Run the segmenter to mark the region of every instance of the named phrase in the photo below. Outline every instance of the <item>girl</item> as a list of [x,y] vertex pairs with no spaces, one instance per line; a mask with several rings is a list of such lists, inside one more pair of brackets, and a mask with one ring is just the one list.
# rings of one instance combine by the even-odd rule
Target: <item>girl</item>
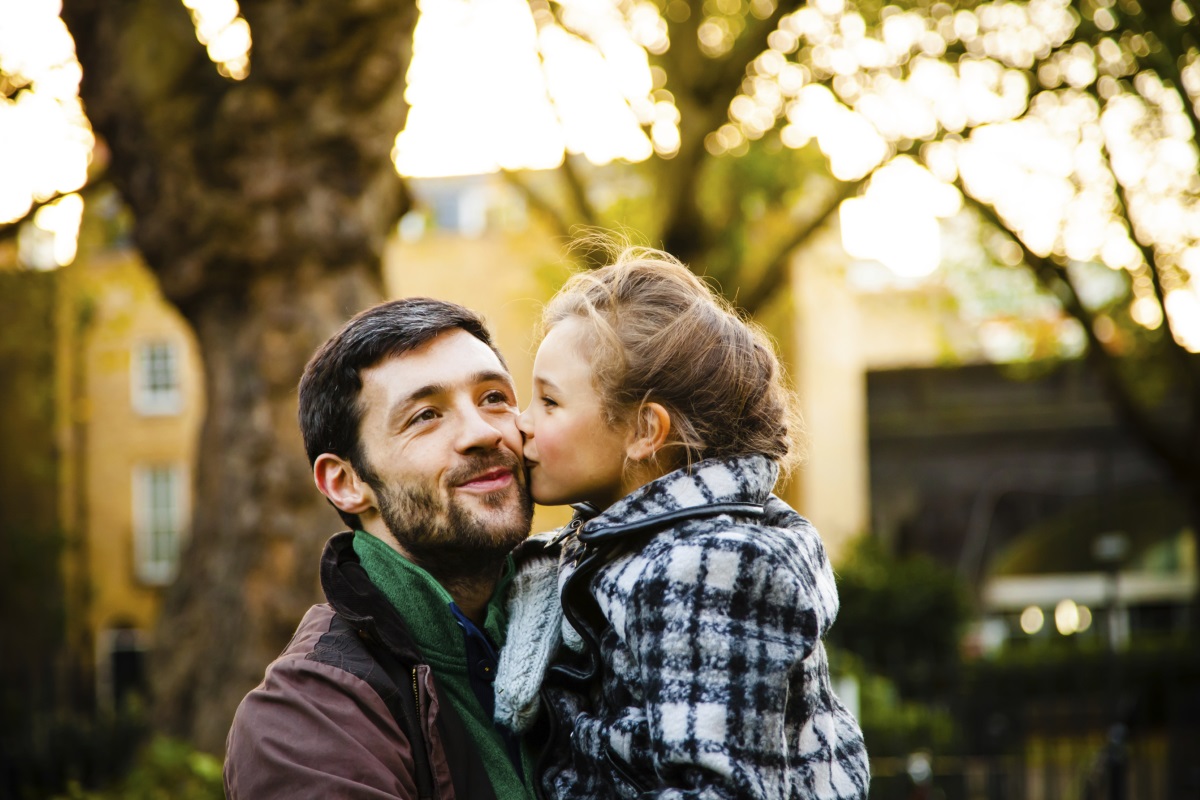
[[536,715],[539,682],[549,730],[537,782],[553,798],[865,798],[870,776],[859,725],[832,692],[822,640],[839,606],[833,576],[816,530],[771,493],[781,468],[793,462],[797,417],[769,342],[675,259],[660,251],[630,248],[607,267],[574,276],[547,305],[534,370],[534,400],[519,419],[533,498],[540,504],[576,504],[577,515],[550,543],[562,549],[559,558],[516,577],[510,602],[510,630],[496,679],[497,721],[527,731]]

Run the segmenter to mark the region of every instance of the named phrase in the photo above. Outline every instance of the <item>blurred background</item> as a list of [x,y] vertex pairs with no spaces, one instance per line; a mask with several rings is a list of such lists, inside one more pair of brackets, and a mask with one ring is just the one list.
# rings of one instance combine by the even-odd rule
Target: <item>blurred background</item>
[[[838,574],[843,607],[829,643],[839,694],[861,719],[873,765],[872,798],[1194,798],[1200,796],[1200,654],[1196,538],[1200,528],[1200,28],[1195,0],[790,1],[781,0],[0,0],[0,562],[0,797],[220,797],[220,760],[231,714],[317,596],[319,547],[340,523],[312,486],[295,421],[295,384],[309,354],[356,310],[388,297],[423,294],[460,301],[487,315],[526,401],[539,307],[573,270],[594,267],[600,254],[570,244],[592,225],[671,251],[773,334],[805,410],[807,464],[779,491],[821,529]],[[562,509],[539,509],[538,530],[562,523]]]

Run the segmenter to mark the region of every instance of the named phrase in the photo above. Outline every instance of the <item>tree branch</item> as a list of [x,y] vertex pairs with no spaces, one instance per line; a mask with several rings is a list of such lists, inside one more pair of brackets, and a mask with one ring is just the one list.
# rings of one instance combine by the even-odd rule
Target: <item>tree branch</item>
[[26,79],[22,76],[18,76],[8,73],[0,74],[0,97],[10,101],[16,101],[23,93],[32,92],[34,88],[32,82]]
[[18,219],[0,224],[0,241],[7,241],[16,237],[24,224],[31,221],[40,209],[54,203],[71,194],[79,194],[85,198],[96,190],[106,176],[102,173],[92,178],[81,188],[73,192],[57,193],[51,198],[33,203],[27,213]]
[[798,0],[777,0],[775,8],[770,16],[762,19],[749,17],[746,27],[728,53],[718,59],[712,60],[712,68],[704,83],[705,90],[723,101],[726,108],[736,94],[744,78],[747,67],[756,57],[768,48],[767,39],[778,26],[780,19],[804,4]]
[[843,201],[855,194],[869,178],[869,174],[857,180],[842,183],[813,217],[801,222],[798,227],[778,243],[772,256],[767,260],[765,269],[760,278],[745,298],[738,298],[737,304],[750,314],[756,314],[774,296],[787,279],[790,255],[828,221],[838,209]]
[[599,221],[599,216],[587,195],[587,191],[581,176],[570,154],[564,153],[563,162],[559,169],[559,173],[564,179],[569,191],[571,198],[585,225],[592,226],[597,225]]
[[959,187],[967,203],[977,210],[987,223],[1008,234],[1021,249],[1025,261],[1041,284],[1059,299],[1065,311],[1082,323],[1089,345],[1088,354],[1099,372],[1119,417],[1144,441],[1151,450],[1179,475],[1189,474],[1194,470],[1187,453],[1188,445],[1160,428],[1144,407],[1135,400],[1119,370],[1118,356],[1108,351],[1095,331],[1095,317],[1082,302],[1067,272],[1052,260],[1034,253],[1018,235],[1003,221],[992,206],[975,198],[966,192],[959,178]]
[[1163,78],[1170,81],[1181,96],[1184,113],[1191,125],[1193,141],[1200,144],[1200,118],[1197,111],[1197,103],[1190,97],[1184,84],[1179,62],[1188,54],[1189,44],[1185,39],[1187,31],[1184,26],[1174,21],[1169,10],[1169,4],[1164,4],[1159,15],[1151,16],[1149,12],[1145,12],[1151,31],[1159,40],[1163,44],[1163,48],[1153,53],[1150,59]]
[[547,219],[558,234],[569,238],[571,234],[571,225],[551,202],[538,193],[518,172],[512,170],[504,169],[501,174],[505,181],[515,188],[532,208]]
[[48,200],[32,203],[28,211],[21,217],[6,223],[0,224],[0,241],[6,241],[16,237],[24,223],[30,222],[40,209],[60,199],[67,195],[61,194],[57,194]]
[[1166,293],[1156,251],[1153,246],[1146,243],[1138,236],[1129,210],[1127,189],[1112,170],[1107,145],[1102,143],[1101,154],[1105,160],[1112,175],[1116,189],[1115,194],[1119,209],[1127,227],[1130,238],[1140,252],[1150,274],[1152,284],[1162,312],[1162,323],[1166,331],[1164,345],[1178,365],[1188,383],[1189,393],[1200,396],[1200,366],[1178,339],[1175,334],[1174,326],[1166,309]]

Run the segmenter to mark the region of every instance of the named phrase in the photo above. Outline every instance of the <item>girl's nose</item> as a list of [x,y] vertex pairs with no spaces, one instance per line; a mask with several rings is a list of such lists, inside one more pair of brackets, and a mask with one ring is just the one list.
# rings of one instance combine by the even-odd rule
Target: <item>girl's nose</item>
[[531,420],[530,407],[528,407],[517,416],[517,427],[526,440],[533,437],[533,428]]

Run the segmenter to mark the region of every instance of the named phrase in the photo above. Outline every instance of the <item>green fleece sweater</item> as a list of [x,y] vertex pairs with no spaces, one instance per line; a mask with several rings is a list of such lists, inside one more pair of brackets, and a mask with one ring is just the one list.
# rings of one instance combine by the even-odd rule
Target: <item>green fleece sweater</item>
[[[534,797],[531,783],[533,764],[525,748],[521,748],[525,782],[519,775],[508,755],[502,736],[484,710],[471,687],[468,671],[464,632],[449,607],[454,601],[450,594],[426,571],[405,558],[380,539],[363,531],[356,531],[353,544],[354,550],[371,581],[379,588],[403,617],[437,681],[439,694],[447,698],[462,719],[468,733],[475,742],[496,795],[503,800]],[[507,562],[487,607],[486,617],[482,628],[498,648],[504,645],[507,620],[505,605],[506,593],[514,571],[511,557]]]

